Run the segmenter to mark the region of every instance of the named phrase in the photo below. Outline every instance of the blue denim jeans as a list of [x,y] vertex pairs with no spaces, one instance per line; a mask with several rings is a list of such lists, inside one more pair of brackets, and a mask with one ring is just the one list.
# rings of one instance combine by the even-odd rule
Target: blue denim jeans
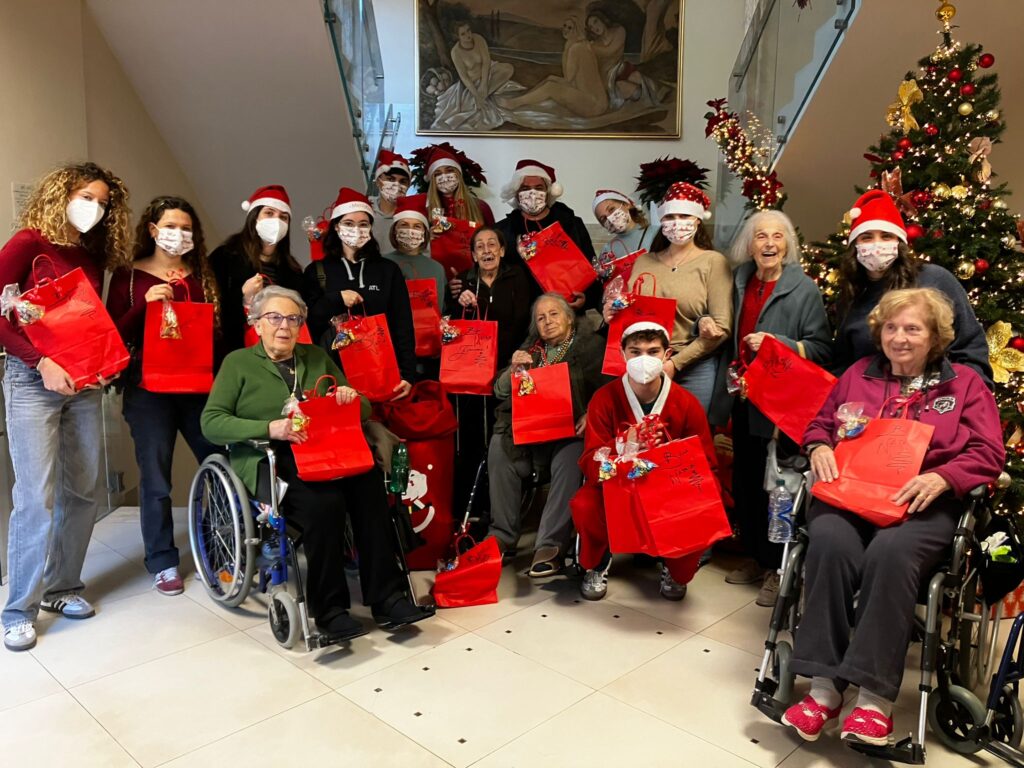
[[714,389],[718,365],[718,354],[697,361],[689,366],[676,376],[675,381],[682,386],[699,401],[705,412],[709,410]]
[[3,625],[36,618],[41,600],[84,589],[81,572],[97,513],[96,491],[102,457],[101,389],[89,389],[69,397],[45,390],[40,373],[17,358],[7,357],[3,382],[10,453],[14,472],[13,507],[9,530],[8,553],[10,578],[8,600],[2,614]]

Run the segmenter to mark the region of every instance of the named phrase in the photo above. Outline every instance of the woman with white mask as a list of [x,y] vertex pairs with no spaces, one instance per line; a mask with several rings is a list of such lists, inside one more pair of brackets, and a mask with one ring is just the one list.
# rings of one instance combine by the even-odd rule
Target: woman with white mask
[[604,189],[596,191],[592,206],[594,215],[600,225],[609,233],[610,237],[598,256],[595,265],[600,275],[600,268],[613,258],[633,253],[642,249],[649,250],[658,231],[657,227],[652,227],[646,214],[628,195],[611,189]]
[[242,229],[231,236],[210,254],[209,261],[217,280],[222,308],[221,315],[222,337],[218,351],[223,354],[243,347],[245,334],[248,327],[246,309],[256,294],[264,287],[271,284],[295,290],[301,287],[302,268],[290,253],[290,234],[291,214],[290,199],[284,187],[276,184],[258,188],[241,206],[247,215]]
[[491,226],[494,222],[494,217],[489,205],[470,190],[471,183],[479,184],[485,181],[481,167],[448,143],[430,145],[414,152],[415,160],[425,172],[428,216],[433,224],[438,215],[475,222],[477,226]]
[[387,239],[399,203],[406,195],[410,187],[411,175],[408,161],[401,155],[382,148],[378,155],[374,172],[374,182],[377,192],[371,199],[374,210],[374,235],[380,242]]

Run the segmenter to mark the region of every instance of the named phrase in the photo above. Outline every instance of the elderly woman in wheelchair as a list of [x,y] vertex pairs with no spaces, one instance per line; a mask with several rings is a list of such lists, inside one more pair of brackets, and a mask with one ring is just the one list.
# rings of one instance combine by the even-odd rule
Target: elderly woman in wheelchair
[[[296,292],[271,285],[256,296],[249,313],[261,343],[228,354],[219,371],[200,421],[204,435],[213,443],[230,446],[230,484],[210,492],[228,468],[222,457],[212,457],[212,468],[205,463],[193,485],[190,521],[198,572],[214,598],[230,606],[239,604],[249,589],[256,560],[281,557],[268,574],[275,587],[280,582],[281,566],[298,565],[293,548],[285,545],[285,522],[298,528],[307,564],[306,587],[309,607],[319,631],[313,644],[307,631],[307,646],[332,644],[367,633],[362,623],[349,614],[350,599],[344,566],[346,518],[350,521],[358,557],[362,596],[380,627],[391,629],[426,618],[432,613],[411,601],[401,554],[390,519],[383,475],[377,467],[357,476],[325,482],[306,482],[299,478],[291,446],[303,442],[307,437],[281,409],[293,398],[301,399],[322,375],[335,377],[339,404],[360,400],[363,420],[369,416],[370,404],[353,389],[327,354],[316,346],[295,343],[308,309]],[[274,608],[279,608],[278,622],[306,624],[301,577],[297,579],[301,617],[294,615],[295,603],[285,590],[274,590],[270,620],[278,636]],[[270,530],[258,555],[252,545],[259,542],[247,498],[255,498],[256,521]],[[234,522],[216,504],[237,490]]]
[[882,528],[841,507],[815,499],[808,512],[808,542],[804,575],[804,602],[791,660],[791,670],[812,680],[809,695],[786,710],[780,721],[794,728],[804,740],[814,741],[829,722],[839,717],[847,684],[859,687],[855,707],[842,724],[842,739],[865,752],[892,744],[891,710],[901,683],[919,589],[948,555],[966,496],[975,488],[997,479],[1005,458],[998,411],[993,397],[980,376],[969,367],[948,362],[943,353],[953,338],[953,311],[946,297],[931,288],[890,291],[872,312],[868,321],[880,355],[862,359],[846,372],[805,434],[804,445],[818,483],[833,484],[841,479],[834,450],[848,426],[836,415],[841,405],[857,403],[869,417],[908,418],[934,428],[918,475],[911,477],[888,501],[906,507],[905,516],[894,525]]

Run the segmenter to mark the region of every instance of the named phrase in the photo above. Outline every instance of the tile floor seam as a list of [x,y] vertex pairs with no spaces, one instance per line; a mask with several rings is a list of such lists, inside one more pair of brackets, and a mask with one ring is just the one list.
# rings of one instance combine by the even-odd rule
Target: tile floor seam
[[[464,627],[453,619],[445,619],[468,632],[473,632],[488,626],[498,621],[504,620],[516,614],[525,609],[534,607],[553,599],[559,595],[553,592],[550,596],[531,604],[522,606],[511,612],[502,616],[470,629]],[[443,612],[440,616],[444,617]]]
[[144,768],[141,762],[139,762],[128,748],[118,740],[82,701],[69,689],[65,689],[66,692],[75,702],[101,729],[128,757],[138,768]]

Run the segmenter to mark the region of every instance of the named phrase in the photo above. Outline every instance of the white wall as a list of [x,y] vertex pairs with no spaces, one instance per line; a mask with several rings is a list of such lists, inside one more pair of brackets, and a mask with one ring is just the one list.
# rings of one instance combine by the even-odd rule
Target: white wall
[[[374,0],[384,66],[387,101],[403,107],[402,128],[396,149],[405,155],[414,148],[440,141],[450,141],[482,165],[490,182],[483,195],[500,219],[508,209],[499,197],[500,187],[508,180],[518,159],[532,158],[553,166],[566,191],[562,199],[590,224],[594,223],[589,209],[596,189],[610,187],[632,192],[640,163],[668,155],[688,158],[709,169],[712,189],[717,178],[718,154],[715,145],[704,138],[706,101],[726,95],[730,72],[743,37],[746,0],[686,0],[684,22],[683,131],[680,140],[579,139],[479,138],[416,136],[412,105],[415,100],[415,0]],[[581,11],[587,0],[580,0]]]

